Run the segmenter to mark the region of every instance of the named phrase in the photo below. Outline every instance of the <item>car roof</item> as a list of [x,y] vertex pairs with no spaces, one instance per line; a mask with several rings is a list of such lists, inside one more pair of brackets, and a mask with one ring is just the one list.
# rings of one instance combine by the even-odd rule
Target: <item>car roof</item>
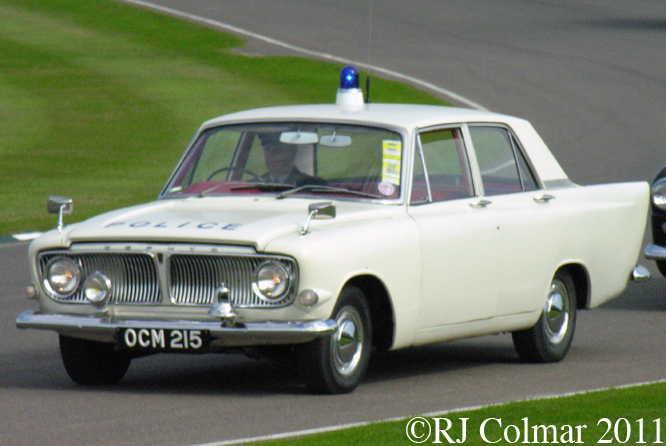
[[463,108],[443,106],[407,104],[365,104],[357,107],[341,106],[333,104],[319,104],[317,105],[301,105],[261,108],[238,112],[218,117],[205,122],[202,127],[205,128],[231,122],[246,121],[283,121],[287,120],[308,121],[328,121],[372,124],[406,129],[408,130],[442,124],[452,124],[466,122],[499,122],[511,125],[512,122],[523,121],[522,119],[496,113]]
[[544,185],[572,185],[566,174],[528,120],[512,116],[486,111],[455,107],[430,105],[402,104],[371,104],[347,106],[333,104],[299,105],[251,109],[222,116],[207,121],[200,127],[199,132],[211,127],[227,124],[270,121],[275,122],[295,121],[314,122],[328,122],[373,125],[412,132],[417,129],[440,125],[467,123],[498,123],[507,125],[517,132],[519,139],[525,148]]

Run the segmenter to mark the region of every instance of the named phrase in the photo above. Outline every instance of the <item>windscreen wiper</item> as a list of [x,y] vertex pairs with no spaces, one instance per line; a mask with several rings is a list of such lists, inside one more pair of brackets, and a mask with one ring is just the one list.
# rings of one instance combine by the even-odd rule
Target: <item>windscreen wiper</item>
[[[253,183],[250,185],[240,186],[229,189],[233,191],[242,190],[247,190],[256,189],[262,191],[281,191],[293,188],[293,185],[284,184],[278,183]],[[200,198],[205,196],[209,193],[214,191],[222,186],[224,184],[219,184],[215,186],[205,190],[199,193],[198,196]]]
[[295,187],[292,185],[280,183],[252,183],[250,184],[231,188],[230,190],[234,191],[239,190],[247,190],[256,189],[260,191],[281,191],[291,189]]
[[318,185],[306,185],[297,187],[287,190],[276,197],[276,199],[282,199],[288,196],[302,191],[307,190],[312,193],[328,193],[326,192],[336,193],[347,194],[359,196],[376,199],[381,199],[382,197],[375,195],[343,188],[334,187]]

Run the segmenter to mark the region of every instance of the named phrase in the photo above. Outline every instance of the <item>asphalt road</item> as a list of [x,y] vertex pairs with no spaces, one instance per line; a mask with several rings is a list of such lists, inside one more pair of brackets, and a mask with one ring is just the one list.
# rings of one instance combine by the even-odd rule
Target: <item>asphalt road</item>
[[[645,284],[631,284],[624,294],[601,309],[580,313],[576,335],[569,355],[561,363],[545,365],[521,364],[506,334],[388,353],[373,357],[367,379],[352,395],[309,396],[289,366],[232,356],[155,356],[134,361],[123,381],[116,387],[91,389],[74,386],[62,369],[54,333],[16,330],[14,317],[35,305],[19,297],[28,280],[25,243],[0,244],[0,429],[2,445],[190,445],[500,402],[666,378],[666,281],[658,277]],[[533,122],[573,180],[581,184],[651,179],[666,159],[666,3],[649,1],[485,1],[479,0],[402,2],[390,0],[373,3],[371,27],[368,20],[371,2],[311,1],[206,0],[158,2],[302,47],[390,69],[449,89],[491,110],[524,116]],[[253,41],[243,51],[261,54],[281,54],[289,51]]]

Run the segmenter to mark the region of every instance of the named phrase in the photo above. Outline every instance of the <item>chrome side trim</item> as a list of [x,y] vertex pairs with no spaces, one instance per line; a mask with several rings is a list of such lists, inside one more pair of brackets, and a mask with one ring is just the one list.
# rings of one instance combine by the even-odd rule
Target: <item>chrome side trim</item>
[[35,329],[52,330],[65,335],[103,342],[117,342],[117,328],[127,328],[209,330],[212,345],[218,347],[234,347],[304,343],[318,338],[332,335],[338,327],[334,319],[324,320],[285,322],[270,321],[249,323],[232,327],[223,326],[220,322],[203,322],[180,320],[106,320],[99,317],[53,314],[41,314],[31,309],[21,314],[15,321],[18,329]]
[[645,248],[644,256],[648,259],[653,260],[666,260],[666,248],[658,245],[650,244]]

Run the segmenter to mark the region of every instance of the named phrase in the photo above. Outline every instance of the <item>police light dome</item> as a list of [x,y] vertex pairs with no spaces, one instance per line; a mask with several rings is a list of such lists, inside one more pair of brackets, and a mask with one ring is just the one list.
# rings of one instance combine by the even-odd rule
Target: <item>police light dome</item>
[[345,66],[340,73],[340,85],[337,91],[336,104],[344,106],[363,106],[364,103],[362,91],[359,86],[359,74],[357,69],[352,66]]

